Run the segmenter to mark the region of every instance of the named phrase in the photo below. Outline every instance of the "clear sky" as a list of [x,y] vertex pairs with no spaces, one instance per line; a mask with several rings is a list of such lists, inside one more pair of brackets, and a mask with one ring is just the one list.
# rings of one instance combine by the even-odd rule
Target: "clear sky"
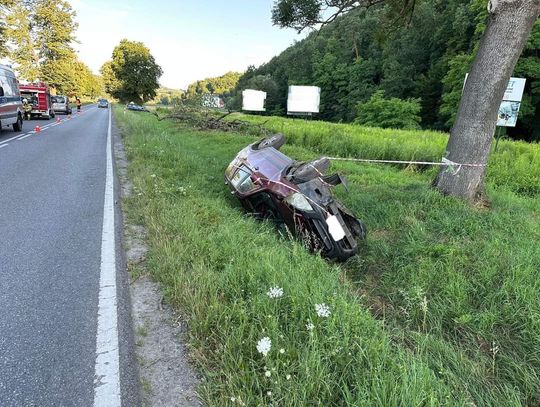
[[76,46],[81,60],[97,73],[101,65],[111,57],[113,48],[124,38],[144,42],[164,71],[160,81],[164,87],[183,88],[195,80],[223,74],[228,71],[244,71],[250,63],[257,66],[278,54],[294,42],[304,37],[293,30],[272,26],[271,19],[272,0],[153,0],[71,0],[70,4],[76,12],[79,25],[76,35],[79,42]]

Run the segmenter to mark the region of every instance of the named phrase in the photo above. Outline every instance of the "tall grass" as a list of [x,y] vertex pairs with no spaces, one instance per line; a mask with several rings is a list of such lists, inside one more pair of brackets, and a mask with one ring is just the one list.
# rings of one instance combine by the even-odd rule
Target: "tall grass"
[[[223,171],[237,151],[256,138],[243,135],[199,132],[155,120],[152,116],[129,113],[116,116],[122,126],[131,163],[129,171],[137,192],[127,203],[129,219],[147,226],[150,251],[147,264],[154,277],[161,282],[166,298],[188,316],[194,355],[206,377],[201,393],[208,405],[351,406],[501,406],[538,405],[540,401],[540,283],[537,277],[540,269],[540,208],[538,199],[519,196],[506,189],[490,187],[493,209],[479,210],[451,198],[443,197],[428,188],[429,174],[386,167],[340,163],[334,167],[349,176],[350,192],[337,188],[340,197],[368,225],[369,233],[359,256],[343,266],[333,265],[306,251],[299,243],[279,235],[270,224],[256,222],[244,214],[223,183]],[[317,154],[311,150],[287,145],[283,151],[296,158],[307,159]],[[270,337],[273,346],[266,357],[257,352],[256,344],[262,337]],[[316,315],[315,304],[329,304],[332,314],[327,318]],[[274,285],[284,289],[284,297],[271,299],[266,293]]]
[[[235,114],[232,118],[241,118],[253,123],[262,124],[271,131],[284,133],[290,143],[310,149],[321,154],[359,158],[441,162],[449,136],[444,133],[429,131],[410,131],[372,128],[349,124],[337,124],[319,121]],[[515,192],[530,195],[540,194],[540,145],[515,141],[501,140],[497,152],[492,152],[489,162],[487,177],[487,182],[499,186],[503,186]]]

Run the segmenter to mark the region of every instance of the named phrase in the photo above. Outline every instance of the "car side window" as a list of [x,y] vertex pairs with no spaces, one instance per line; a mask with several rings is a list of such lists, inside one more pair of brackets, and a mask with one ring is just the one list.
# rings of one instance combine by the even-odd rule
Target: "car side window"
[[1,77],[0,78],[0,82],[1,94],[0,96],[13,96],[13,92],[12,92],[10,83],[9,82],[8,77],[3,76]]
[[9,78],[10,86],[14,97],[19,95],[19,88],[17,80],[14,78]]

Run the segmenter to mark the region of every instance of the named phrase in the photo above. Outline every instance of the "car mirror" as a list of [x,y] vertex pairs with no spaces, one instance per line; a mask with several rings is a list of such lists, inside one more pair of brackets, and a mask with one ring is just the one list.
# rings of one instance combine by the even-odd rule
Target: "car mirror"
[[3,87],[0,87],[0,97],[3,97],[4,95],[4,91]]

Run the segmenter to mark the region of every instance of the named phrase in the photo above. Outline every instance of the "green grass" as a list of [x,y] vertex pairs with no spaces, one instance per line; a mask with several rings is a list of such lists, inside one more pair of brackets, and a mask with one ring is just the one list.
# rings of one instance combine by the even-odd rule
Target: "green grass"
[[[126,203],[129,221],[146,225],[149,242],[148,269],[161,284],[167,300],[188,316],[193,353],[206,378],[200,391],[208,405],[351,406],[534,406],[540,404],[540,244],[540,207],[538,198],[522,196],[492,182],[489,187],[492,209],[475,209],[458,200],[443,197],[429,188],[431,173],[389,167],[340,163],[332,166],[349,177],[350,193],[338,187],[337,194],[370,228],[360,255],[343,266],[333,265],[306,251],[297,241],[280,237],[271,225],[257,222],[244,214],[223,183],[223,171],[238,150],[257,138],[244,135],[194,131],[141,114],[130,112],[116,116],[124,131],[126,148],[131,161],[129,172],[136,190]],[[296,158],[314,158],[314,150],[285,145],[284,152]],[[272,349],[266,358],[257,352],[256,343],[266,335],[272,339]],[[332,313],[329,318],[319,318],[314,311],[317,303],[329,304]],[[271,300],[265,293],[275,285],[284,288],[284,297]],[[305,328],[310,321],[316,326],[312,332]]]
[[[247,115],[238,113],[230,116],[230,120],[239,118],[257,124],[264,123],[264,127],[273,132],[280,132],[286,135],[289,143],[307,148],[325,155],[378,159],[442,162],[449,134],[430,131],[408,131],[365,127],[349,124],[340,124],[318,121]],[[496,153],[492,152],[489,163],[487,178],[489,184],[502,186],[520,194],[535,195],[540,193],[540,145],[522,142],[502,140]]]

